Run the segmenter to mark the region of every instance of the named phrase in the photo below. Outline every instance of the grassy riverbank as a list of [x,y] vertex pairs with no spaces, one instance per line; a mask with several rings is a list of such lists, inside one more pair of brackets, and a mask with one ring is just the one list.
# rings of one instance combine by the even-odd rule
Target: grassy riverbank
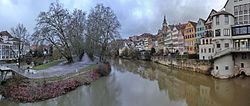
[[60,63],[61,62],[63,62],[59,60],[55,60],[50,62],[49,62],[45,64],[39,65],[32,68],[32,69],[37,70],[41,70],[46,69],[50,67],[54,66]]
[[73,90],[82,85],[87,85],[91,82],[99,78],[99,76],[96,77],[92,75],[97,75],[99,74],[95,74],[97,69],[98,69],[98,65],[94,64],[95,65],[90,65],[85,68],[82,69],[77,72],[57,77],[46,78],[36,79],[26,79],[18,78],[18,77],[7,80],[5,84],[1,87],[2,89],[1,94],[7,99],[12,101],[21,102],[35,102],[45,100],[59,96],[67,93],[68,92]]

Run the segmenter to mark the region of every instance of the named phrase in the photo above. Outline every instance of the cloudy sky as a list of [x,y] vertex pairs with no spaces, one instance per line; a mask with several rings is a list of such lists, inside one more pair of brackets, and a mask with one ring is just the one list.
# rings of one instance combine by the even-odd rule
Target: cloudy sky
[[[120,31],[123,38],[125,38],[132,35],[136,35],[147,32],[148,33],[156,34],[158,29],[161,27],[162,20],[164,15],[166,15],[168,23],[173,24],[186,22],[190,20],[196,21],[200,18],[206,18],[209,13],[211,9],[221,10],[227,0],[58,0],[64,4],[65,8],[72,10],[76,8],[81,9],[87,12],[92,8],[98,3],[102,3],[106,6],[110,6],[114,11],[117,15],[120,22],[122,26]],[[47,11],[50,3],[56,0],[0,0],[0,31],[7,30],[9,31],[11,27],[15,26],[19,23],[23,23],[28,29],[31,34],[36,24],[35,19],[41,11]]]

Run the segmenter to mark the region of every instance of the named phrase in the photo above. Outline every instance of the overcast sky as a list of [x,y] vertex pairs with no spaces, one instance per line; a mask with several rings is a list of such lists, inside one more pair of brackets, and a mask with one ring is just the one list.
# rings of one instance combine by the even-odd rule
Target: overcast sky
[[[211,10],[212,9],[221,10],[227,0],[60,0],[60,2],[64,4],[65,8],[72,10],[75,8],[81,9],[87,12],[92,8],[98,3],[102,3],[106,6],[110,6],[114,11],[117,15],[120,22],[122,26],[120,31],[123,38],[125,38],[132,35],[136,35],[147,32],[148,33],[156,34],[158,29],[161,28],[162,21],[164,15],[166,15],[168,23],[173,24],[186,22],[190,20],[192,21],[196,21],[200,18],[206,18]],[[47,11],[50,3],[56,0],[0,0],[0,31],[6,30],[10,31],[10,28],[15,26],[19,23],[23,23],[28,29],[31,34],[36,24],[35,19],[41,11]]]

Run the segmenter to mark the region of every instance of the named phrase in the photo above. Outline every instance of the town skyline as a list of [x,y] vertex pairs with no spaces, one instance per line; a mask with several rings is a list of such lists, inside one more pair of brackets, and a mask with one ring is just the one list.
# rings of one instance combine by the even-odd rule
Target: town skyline
[[[78,1],[74,0],[69,1],[65,0],[60,0],[64,5],[68,9],[71,11],[75,8],[82,9],[86,12],[93,8],[95,4],[100,3],[109,6],[114,9],[114,11],[117,15],[118,19],[122,25],[120,32],[122,38],[128,38],[129,36],[142,34],[143,33],[149,33],[156,34],[161,25],[164,14],[166,16],[168,24],[174,24],[181,23],[189,21],[196,21],[200,18],[207,18],[207,15],[210,11],[212,9],[220,10],[223,6],[227,0],[205,0],[207,1],[201,0],[187,0],[183,1],[183,0],[171,2],[167,1],[164,1],[165,3],[160,2],[164,2],[160,0],[151,1],[151,0],[146,1],[138,0],[135,1],[131,0],[120,0],[116,1],[110,0],[106,1],[98,0],[93,1],[87,0]],[[35,26],[35,21],[39,12],[48,10],[47,5],[56,0],[48,1],[44,1],[32,2],[32,0],[23,0],[22,2],[18,0],[0,0],[0,17],[2,18],[0,28],[3,32],[5,30],[10,31],[10,28],[15,26],[19,23],[23,23],[27,28],[30,33],[33,33],[33,29]]]

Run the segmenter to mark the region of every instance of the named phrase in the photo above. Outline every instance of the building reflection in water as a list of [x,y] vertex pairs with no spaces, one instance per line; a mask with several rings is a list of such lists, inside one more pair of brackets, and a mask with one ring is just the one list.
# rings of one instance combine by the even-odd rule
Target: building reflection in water
[[[122,68],[135,74],[139,74],[142,77],[146,79],[153,80],[158,82],[159,90],[163,92],[167,92],[168,95],[171,101],[182,101],[182,100],[186,101],[188,105],[193,106],[230,106],[234,105],[241,106],[249,106],[250,104],[249,97],[250,99],[250,89],[249,91],[250,86],[249,81],[250,83],[250,78],[241,79],[239,78],[227,80],[220,80],[212,78],[212,77],[197,73],[175,69],[172,70],[168,67],[153,63],[149,62],[137,61],[132,62],[128,60],[118,60],[123,62],[116,67],[122,67]],[[145,67],[142,72],[141,67]],[[244,82],[248,85],[243,86]],[[113,62],[114,64],[117,62]]]

